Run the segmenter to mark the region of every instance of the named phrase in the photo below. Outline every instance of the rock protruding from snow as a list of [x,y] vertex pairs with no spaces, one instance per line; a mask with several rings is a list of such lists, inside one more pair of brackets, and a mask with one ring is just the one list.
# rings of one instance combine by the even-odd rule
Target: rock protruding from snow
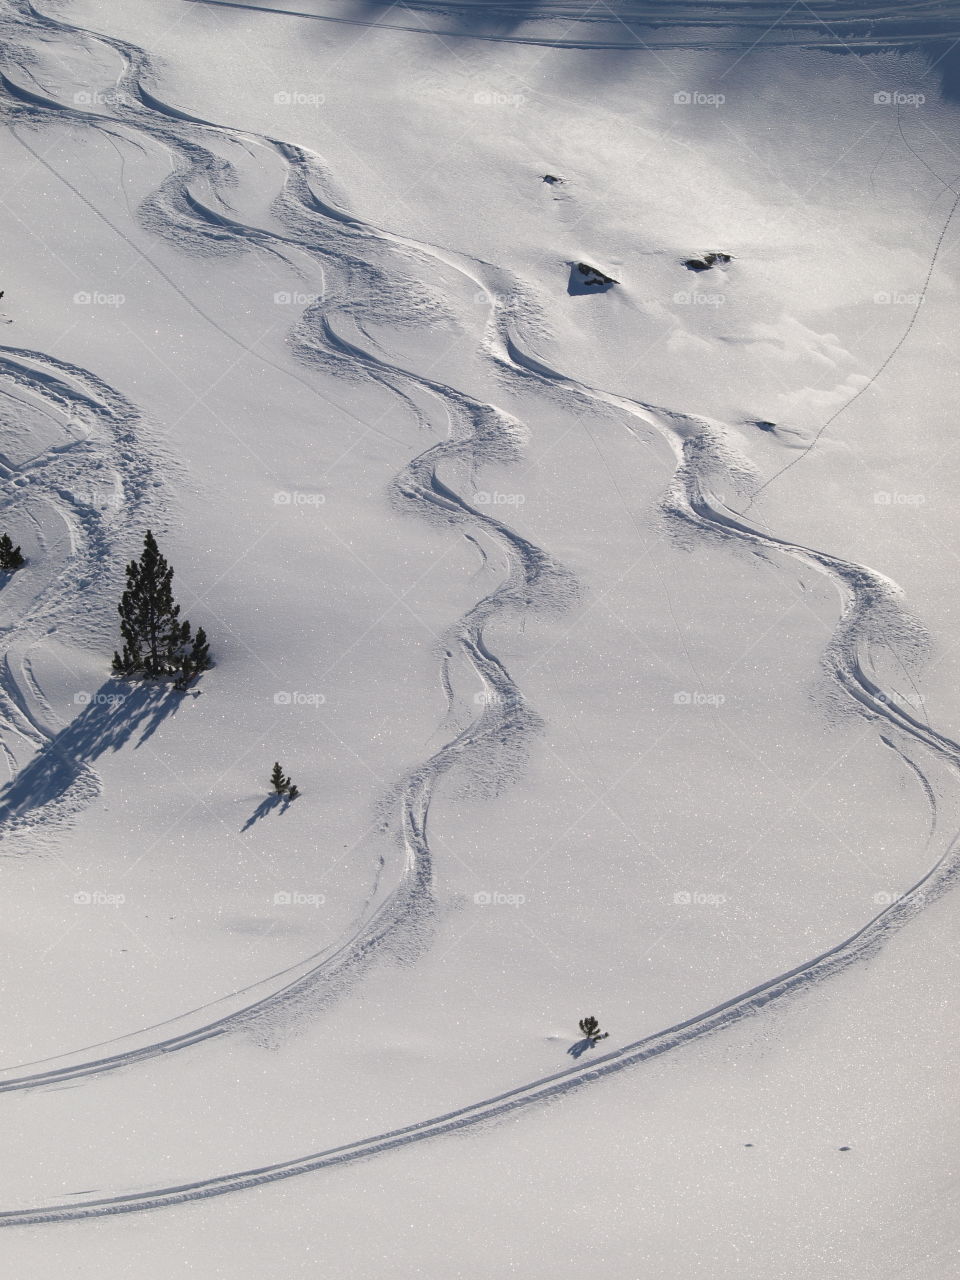
[[696,272],[702,272],[718,265],[722,266],[728,264],[732,259],[732,255],[719,251],[711,251],[698,258],[691,258],[684,261],[683,265],[689,270]]
[[578,262],[571,267],[568,291],[570,295],[580,295],[593,292],[605,292],[618,282],[597,268],[583,262]]

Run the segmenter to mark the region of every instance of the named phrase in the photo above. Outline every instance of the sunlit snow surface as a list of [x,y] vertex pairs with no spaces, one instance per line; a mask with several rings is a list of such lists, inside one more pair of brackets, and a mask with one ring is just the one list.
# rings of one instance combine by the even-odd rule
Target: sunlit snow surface
[[[0,1217],[11,1274],[305,1276],[572,1276],[600,1264],[611,1276],[946,1277],[956,1274],[953,1048],[960,707],[956,631],[956,133],[953,6],[258,4],[2,0],[3,243],[0,441],[5,520],[29,564],[1,586],[0,732],[10,777],[1,795],[5,1147]],[[123,569],[150,527],[171,559],[184,615],[208,630],[217,664],[189,694],[109,679]],[[302,789],[287,808],[262,803],[277,757]],[[576,1032],[588,1012],[610,1033],[592,1048]]]

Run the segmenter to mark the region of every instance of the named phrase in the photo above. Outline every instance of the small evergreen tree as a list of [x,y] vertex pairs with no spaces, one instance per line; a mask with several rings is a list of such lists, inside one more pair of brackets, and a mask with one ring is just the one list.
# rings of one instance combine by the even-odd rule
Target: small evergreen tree
[[195,677],[210,667],[209,646],[204,629],[200,627],[193,639],[189,652],[181,657],[181,672],[175,684],[178,689],[185,689]]
[[179,673],[178,687],[183,688],[189,680],[210,666],[208,641],[202,627],[191,641],[191,623],[179,619],[180,607],[175,603],[172,590],[173,570],[160,552],[152,532],[148,530],[144,540],[144,548],[139,561],[131,561],[126,568],[127,584],[118,607],[124,644],[122,653],[114,653],[113,674],[130,677],[140,674],[153,678]]
[[0,539],[0,571],[12,573],[22,567],[25,562],[20,546],[14,546],[8,533],[4,533]]
[[290,800],[297,798],[300,793],[298,788],[291,781],[290,777],[284,774],[280,764],[276,762],[273,768],[270,780],[272,792],[279,796],[285,795]]
[[609,1035],[605,1032],[601,1033],[598,1020],[595,1016],[586,1016],[580,1020],[579,1027],[583,1035],[593,1043]]

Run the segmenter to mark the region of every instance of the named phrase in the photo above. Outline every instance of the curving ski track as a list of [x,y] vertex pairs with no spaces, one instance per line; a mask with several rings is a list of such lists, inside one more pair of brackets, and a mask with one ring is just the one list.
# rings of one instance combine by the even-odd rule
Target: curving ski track
[[[380,947],[405,930],[417,935],[430,911],[431,858],[426,833],[427,816],[435,784],[452,766],[466,760],[489,775],[505,773],[504,763],[522,756],[523,744],[541,723],[522,699],[508,672],[484,644],[483,629],[497,612],[554,606],[574,590],[561,567],[502,523],[469,507],[436,473],[441,463],[474,465],[485,458],[506,458],[513,452],[520,426],[500,411],[435,382],[383,362],[337,333],[331,318],[343,309],[347,323],[357,324],[354,304],[338,306],[340,296],[327,286],[322,303],[308,311],[291,338],[302,361],[377,380],[404,399],[423,425],[427,425],[405,386],[415,386],[444,405],[452,436],[416,457],[397,478],[394,492],[432,517],[467,527],[481,526],[501,545],[510,569],[504,582],[476,604],[452,629],[447,642],[457,648],[490,694],[477,720],[410,774],[398,789],[403,865],[399,883],[346,940],[292,968],[162,1025],[169,1033],[157,1038],[155,1027],[105,1043],[95,1055],[83,1050],[0,1072],[0,1092],[38,1087],[107,1071],[191,1046],[247,1025],[271,1008],[290,1007],[353,974]],[[145,223],[196,253],[224,252],[252,246],[274,253],[299,252],[326,263],[325,280],[332,279],[334,263],[350,285],[341,295],[352,299],[359,278],[376,287],[383,275],[342,242],[361,237],[394,250],[401,242],[320,201],[310,183],[322,175],[319,160],[300,148],[258,135],[234,133],[166,106],[141,86],[141,76],[150,70],[147,53],[125,42],[92,34],[45,17],[26,0],[11,0],[22,17],[58,33],[66,30],[110,45],[123,61],[111,125],[136,129],[174,151],[180,162],[146,203]],[[286,179],[276,210],[292,229],[289,235],[253,227],[214,212],[187,189],[188,181],[207,181],[214,195],[234,181],[230,166],[185,132],[198,129],[271,146],[285,161]],[[59,104],[2,76],[0,85],[9,95],[15,117],[41,124],[68,117],[102,129],[105,117]],[[210,1020],[209,1011],[265,989],[266,993]]]
[[[350,252],[343,239],[362,238],[452,266],[492,294],[487,353],[514,377],[568,392],[596,405],[604,405],[659,431],[674,450],[679,464],[663,511],[694,529],[800,560],[833,580],[844,604],[823,662],[856,711],[958,766],[960,744],[937,732],[883,690],[869,673],[871,646],[913,636],[894,583],[872,570],[760,530],[711,494],[710,483],[720,473],[737,480],[736,464],[724,447],[722,427],[698,418],[619,397],[565,377],[523,353],[491,288],[489,264],[470,263],[459,255],[383,232],[320,200],[311,184],[323,176],[319,159],[296,146],[202,122],[162,103],[143,88],[140,77],[151,70],[147,54],[133,45],[46,18],[27,0],[9,0],[23,27],[103,42],[123,58],[118,105],[109,117],[64,106],[0,77],[13,116],[39,123],[69,116],[100,129],[140,131],[177,153],[179,164],[141,211],[147,225],[198,253],[230,252],[239,247],[335,259],[342,271],[380,281],[379,269]],[[502,755],[504,744],[521,745],[539,723],[504,667],[483,643],[484,625],[500,611],[563,604],[575,588],[551,557],[463,499],[439,472],[510,452],[517,425],[492,406],[473,401],[454,389],[385,362],[340,333],[334,322],[339,311],[365,337],[361,319],[325,293],[324,303],[307,310],[293,338],[301,358],[373,378],[403,397],[420,418],[411,387],[444,404],[451,426],[450,437],[421,452],[396,478],[395,492],[431,518],[483,530],[501,546],[510,567],[506,580],[464,614],[449,636],[492,696],[479,717],[402,783],[400,832],[406,855],[400,883],[355,935],[327,957],[261,999],[217,1020],[141,1046],[0,1082],[0,1089],[35,1087],[125,1065],[219,1035],[364,959],[399,928],[411,927],[430,900],[432,871],[426,824],[434,786],[454,764]],[[950,884],[960,865],[954,842],[920,881],[856,933],[800,966],[672,1027],[591,1061],[420,1123],[290,1161],[165,1188],[80,1202],[0,1212],[0,1226],[52,1222],[157,1208],[247,1188],[365,1157],[484,1122],[578,1087],[729,1025],[860,960]],[[234,180],[230,166],[186,133],[192,128],[269,145],[288,163],[287,180],[276,209],[292,229],[289,236],[249,226],[215,211],[187,189],[188,181],[206,181],[216,196]],[[62,398],[63,373],[96,392],[89,401],[130,428],[135,412],[85,371],[71,370],[35,353],[7,350],[0,376],[27,381],[35,391]],[[904,757],[920,778],[935,814],[935,798],[917,765]],[[15,700],[5,671],[0,680],[5,698]]]
[[[34,753],[51,749],[52,736],[39,713],[50,711],[25,666],[30,645],[48,633],[56,622],[70,622],[84,610],[78,608],[84,585],[94,577],[103,563],[114,559],[140,521],[156,508],[159,473],[155,458],[143,446],[138,434],[144,428],[137,408],[91,372],[41,353],[10,346],[0,346],[0,392],[23,413],[39,414],[54,424],[65,438],[19,464],[9,462],[2,470],[13,490],[4,511],[21,513],[30,521],[44,550],[43,563],[29,566],[23,581],[34,592],[5,636],[0,671],[0,711],[6,724]],[[71,786],[26,814],[16,805],[0,821],[0,834],[6,835],[23,827],[60,822],[89,802],[99,789],[97,774],[84,762],[76,759]],[[35,511],[45,503],[62,520],[72,544],[69,558],[58,566],[56,554],[45,546],[45,528]],[[116,501],[100,505],[95,498],[110,489]],[[9,761],[15,766],[15,754],[7,750]]]

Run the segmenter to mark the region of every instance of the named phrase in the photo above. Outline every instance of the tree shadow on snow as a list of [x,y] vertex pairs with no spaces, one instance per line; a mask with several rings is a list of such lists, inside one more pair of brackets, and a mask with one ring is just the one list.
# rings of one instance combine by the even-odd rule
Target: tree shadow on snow
[[567,1053],[575,1059],[579,1059],[586,1051],[594,1046],[595,1042],[589,1038],[585,1038],[568,1047]]
[[77,695],[82,707],[78,715],[0,790],[0,822],[20,817],[63,796],[78,779],[87,765],[108,751],[117,751],[139,733],[136,748],[148,740],[167,716],[176,712],[186,695],[159,681],[134,684],[110,680],[94,693]]
[[279,808],[281,813],[285,813],[291,802],[289,796],[272,793],[262,800],[243,826],[240,832],[245,832],[258,821],[265,817],[273,810]]

